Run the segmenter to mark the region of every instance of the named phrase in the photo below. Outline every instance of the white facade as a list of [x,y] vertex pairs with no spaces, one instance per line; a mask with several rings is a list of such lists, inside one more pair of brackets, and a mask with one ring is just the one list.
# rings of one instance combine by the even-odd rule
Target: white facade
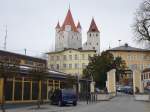
[[84,43],[83,48],[85,50],[96,50],[97,54],[101,53],[100,52],[100,33],[98,32],[88,32],[87,35],[87,41]]
[[63,30],[62,32],[61,28],[56,28],[56,35],[55,40],[56,38],[55,43],[55,51],[60,51],[65,49],[66,48],[73,48],[75,49],[82,48],[82,35],[80,30],[80,32],[78,31],[74,32],[76,31],[73,31],[70,25],[66,25],[65,28],[64,32]]

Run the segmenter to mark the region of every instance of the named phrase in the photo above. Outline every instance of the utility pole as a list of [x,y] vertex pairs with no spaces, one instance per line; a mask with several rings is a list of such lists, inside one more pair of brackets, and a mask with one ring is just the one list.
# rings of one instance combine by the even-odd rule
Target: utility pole
[[119,41],[119,45],[120,47],[121,40],[117,40]]
[[4,44],[4,50],[8,49],[7,48],[7,24],[6,27],[5,33]]
[[27,49],[25,47],[24,51],[26,56]]

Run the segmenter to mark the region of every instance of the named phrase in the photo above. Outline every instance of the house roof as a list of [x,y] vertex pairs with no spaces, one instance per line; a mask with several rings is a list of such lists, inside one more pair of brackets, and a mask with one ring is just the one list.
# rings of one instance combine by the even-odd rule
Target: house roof
[[150,52],[150,50],[146,49],[137,48],[129,46],[127,43],[125,45],[113,48],[108,50],[109,51],[130,51],[143,52]]
[[67,13],[67,15],[62,26],[61,25],[61,30],[64,31],[65,30],[65,26],[68,25],[70,25],[73,31],[76,32],[77,32],[77,29],[74,22],[70,9],[69,9]]
[[70,48],[66,48],[66,49],[59,51],[51,52],[45,53],[48,54],[55,54],[59,53],[70,50],[73,50],[81,52],[96,52],[96,50],[89,50],[77,49]]
[[98,28],[95,22],[94,18],[93,17],[88,31],[89,32],[99,32]]
[[0,56],[6,56],[13,57],[13,56],[17,58],[22,59],[30,60],[39,62],[44,63],[46,64],[46,60],[44,59],[39,58],[25,55],[11,52],[7,51],[0,50]]

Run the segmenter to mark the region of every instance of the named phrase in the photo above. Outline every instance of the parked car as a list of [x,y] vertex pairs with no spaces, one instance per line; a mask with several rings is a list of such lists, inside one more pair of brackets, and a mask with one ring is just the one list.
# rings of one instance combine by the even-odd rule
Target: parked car
[[60,106],[62,106],[68,104],[73,104],[75,107],[77,104],[77,96],[76,92],[72,89],[58,89],[54,91],[50,98],[51,105],[52,104],[56,104]]
[[124,93],[129,94],[133,94],[133,88],[130,86],[124,86]]
[[124,92],[124,87],[122,86],[118,86],[117,88],[117,92]]

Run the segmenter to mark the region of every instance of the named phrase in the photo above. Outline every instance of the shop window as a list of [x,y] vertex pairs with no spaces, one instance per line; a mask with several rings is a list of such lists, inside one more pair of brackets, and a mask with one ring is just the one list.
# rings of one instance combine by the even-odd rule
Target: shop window
[[30,87],[31,83],[29,82],[24,82],[24,100],[30,100],[30,89],[31,85]]
[[5,87],[6,85],[5,90],[5,99],[10,101],[11,99],[12,101],[12,97],[13,87],[13,81],[7,81]]
[[37,100],[38,98],[38,91],[39,93],[38,83],[37,82],[33,82],[32,85],[32,100]]
[[17,100],[22,100],[22,82],[17,82],[19,81],[15,82],[15,86],[14,99]]
[[41,98],[43,99],[47,99],[47,82],[46,81],[42,81],[41,90]]

